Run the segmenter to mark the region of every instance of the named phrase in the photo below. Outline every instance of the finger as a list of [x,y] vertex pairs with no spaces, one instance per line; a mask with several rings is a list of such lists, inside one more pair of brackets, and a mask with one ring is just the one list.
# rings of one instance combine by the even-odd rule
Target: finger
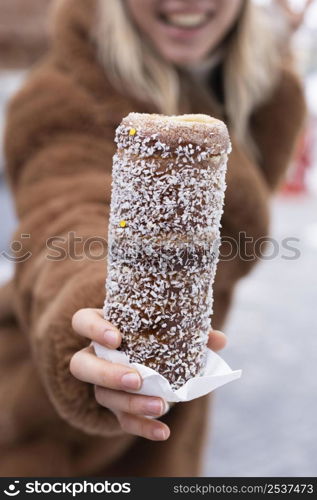
[[306,0],[306,1],[302,9],[302,19],[304,20],[305,17],[310,7],[315,0]]
[[163,415],[165,413],[167,404],[160,398],[150,397],[139,395],[130,394],[126,392],[116,391],[96,386],[95,389],[95,396],[98,403],[106,408],[110,408],[113,410],[138,415],[142,415],[158,417]]
[[142,379],[136,370],[126,365],[122,365],[106,361],[95,356],[88,347],[75,353],[70,362],[70,370],[73,376],[82,381],[107,388],[119,390],[139,390],[142,384]]
[[170,431],[169,427],[165,424],[161,422],[156,420],[152,420],[144,417],[135,416],[128,413],[124,413],[118,412],[117,417],[121,426],[122,430],[130,434],[146,438],[147,439],[155,441],[164,441],[168,439],[170,435]]
[[117,349],[121,342],[121,336],[119,330],[109,322],[104,320],[101,309],[81,309],[74,314],[72,320],[72,328],[80,335],[95,341],[110,348]]
[[214,351],[218,351],[222,349],[226,346],[227,342],[227,338],[223,332],[217,330],[213,330],[209,333],[209,337],[208,346],[209,348]]
[[276,0],[276,2],[284,8],[288,10],[290,10],[290,6],[288,2],[288,0]]

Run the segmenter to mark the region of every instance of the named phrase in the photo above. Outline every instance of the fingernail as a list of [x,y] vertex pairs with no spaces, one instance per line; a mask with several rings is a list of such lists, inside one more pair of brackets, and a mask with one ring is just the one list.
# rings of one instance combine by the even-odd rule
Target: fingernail
[[130,372],[122,376],[121,381],[124,387],[128,389],[132,389],[136,390],[140,388],[141,384],[141,381],[140,376],[134,373]]
[[165,430],[160,428],[155,428],[153,432],[153,437],[158,440],[166,440],[167,438],[167,434]]
[[170,407],[169,403],[165,400],[163,400],[164,405],[163,414],[164,415],[169,411]]
[[106,330],[104,333],[104,340],[106,344],[112,347],[117,347],[119,344],[119,338],[118,333],[112,330]]
[[163,401],[157,400],[151,400],[146,402],[146,412],[150,415],[159,415],[163,414],[164,409],[163,408]]

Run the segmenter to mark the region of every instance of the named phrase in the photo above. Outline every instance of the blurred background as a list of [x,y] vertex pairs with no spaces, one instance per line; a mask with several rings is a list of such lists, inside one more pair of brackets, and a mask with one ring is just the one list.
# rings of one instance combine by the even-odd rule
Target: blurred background
[[[295,246],[301,254],[297,260],[288,260],[281,254],[273,259],[262,260],[253,273],[239,284],[235,296],[235,303],[225,330],[229,337],[229,346],[222,354],[233,369],[243,368],[243,377],[240,381],[227,385],[216,393],[213,404],[215,409],[206,451],[204,474],[208,476],[317,476],[317,363],[317,324],[315,310],[317,299],[317,274],[316,270],[317,244],[317,2],[313,1],[292,41],[297,60],[298,69],[302,75],[306,91],[309,113],[306,129],[300,142],[295,160],[290,167],[287,180],[272,205],[272,235],[279,243],[286,237],[297,238]],[[4,178],[3,133],[7,101],[22,84],[30,68],[45,52],[49,44],[47,15],[52,0],[1,0],[0,9],[0,283],[5,282],[12,275],[12,267],[2,254],[7,250],[16,222],[10,195]],[[273,16],[277,1],[257,0],[265,8],[271,9]],[[303,6],[304,0],[295,0],[288,2],[295,11]]]

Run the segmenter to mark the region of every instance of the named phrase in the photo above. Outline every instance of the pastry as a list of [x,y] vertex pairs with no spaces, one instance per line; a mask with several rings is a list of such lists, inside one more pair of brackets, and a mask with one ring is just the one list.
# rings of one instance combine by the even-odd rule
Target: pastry
[[113,177],[109,235],[108,271],[104,317],[118,327],[124,337],[120,349],[128,355],[130,361],[143,364],[155,370],[168,379],[174,390],[180,387],[188,380],[203,373],[206,357],[208,336],[211,326],[212,304],[212,286],[216,270],[220,237],[219,231],[224,199],[227,158],[231,147],[227,129],[224,123],[205,115],[168,116],[149,114],[130,113],[121,123],[116,132],[117,150],[113,160]]

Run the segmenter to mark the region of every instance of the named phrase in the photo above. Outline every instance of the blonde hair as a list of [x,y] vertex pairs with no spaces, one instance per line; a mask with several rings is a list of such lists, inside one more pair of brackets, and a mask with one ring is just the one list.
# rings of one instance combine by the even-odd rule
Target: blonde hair
[[[124,5],[122,0],[99,0],[97,39],[99,57],[107,72],[108,77],[114,86],[133,97],[154,104],[162,114],[178,114],[180,99],[180,84],[177,69],[161,57],[151,46],[142,40]],[[276,84],[278,76],[279,59],[276,39],[269,23],[268,15],[249,0],[245,0],[240,17],[226,44],[223,61],[224,72],[225,110],[230,125],[238,140],[254,151],[254,146],[248,135],[249,116],[254,108],[266,99]]]

